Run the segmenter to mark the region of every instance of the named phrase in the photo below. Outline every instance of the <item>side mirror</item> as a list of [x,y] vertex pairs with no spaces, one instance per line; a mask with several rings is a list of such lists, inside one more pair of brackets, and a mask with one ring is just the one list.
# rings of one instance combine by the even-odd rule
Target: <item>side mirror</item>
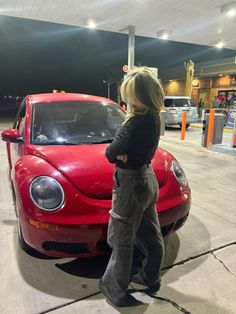
[[22,138],[21,139],[20,134],[18,130],[12,129],[6,129],[8,130],[4,130],[1,134],[2,138],[2,140],[6,142],[17,143],[22,143],[24,142]]

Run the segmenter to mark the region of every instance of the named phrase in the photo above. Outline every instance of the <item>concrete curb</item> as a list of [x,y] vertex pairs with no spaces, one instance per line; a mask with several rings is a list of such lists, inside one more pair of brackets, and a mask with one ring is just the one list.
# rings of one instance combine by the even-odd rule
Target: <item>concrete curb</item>
[[[202,129],[202,124],[190,124],[190,127],[195,128]],[[225,127],[224,132],[228,133],[232,133],[232,130],[230,129],[226,129]]]
[[230,155],[235,156],[236,156],[236,148],[234,148],[227,146],[223,144],[214,144],[216,145],[211,145],[210,150],[213,151],[221,153]]

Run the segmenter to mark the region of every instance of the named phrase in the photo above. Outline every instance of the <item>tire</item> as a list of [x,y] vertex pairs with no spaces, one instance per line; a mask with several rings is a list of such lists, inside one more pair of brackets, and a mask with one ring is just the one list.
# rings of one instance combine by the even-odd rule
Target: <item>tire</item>
[[11,186],[12,196],[14,207],[15,212],[17,221],[18,236],[18,240],[20,248],[25,252],[27,253],[33,251],[33,247],[32,249],[24,240],[22,233],[20,224],[19,219],[16,203],[16,198],[14,188],[12,181],[11,182]]
[[16,198],[14,188],[12,181],[11,182],[11,187],[12,197],[14,209],[17,220],[18,219],[18,215],[16,205]]
[[44,259],[56,259],[56,257],[52,257],[39,252],[26,243],[23,237],[21,229],[19,222],[18,223],[18,237],[19,245],[21,249],[22,250],[27,254],[35,258]]
[[[190,125],[191,124],[186,124],[186,129],[188,129]],[[180,122],[179,126],[181,130],[182,127],[182,124]]]
[[19,221],[19,218],[17,218],[18,222],[18,239],[20,247],[24,252],[28,253],[33,251],[33,248],[28,245],[25,241],[23,237]]

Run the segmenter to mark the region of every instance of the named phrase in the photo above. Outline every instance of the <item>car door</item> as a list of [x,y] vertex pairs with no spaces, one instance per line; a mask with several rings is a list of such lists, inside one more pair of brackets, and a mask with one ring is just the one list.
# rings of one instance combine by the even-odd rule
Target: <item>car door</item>
[[165,111],[166,112],[165,119],[165,123],[166,125],[170,124],[174,124],[172,123],[173,121],[173,116],[177,114],[177,112],[174,107],[173,109],[174,103],[174,99],[170,98],[168,98],[166,97],[164,101]]
[[195,104],[192,100],[189,100],[190,104],[190,111],[189,116],[191,120],[192,121],[196,121],[196,122],[198,121],[198,117],[197,108]]
[[[13,125],[13,129],[15,129],[19,131],[20,132],[20,136],[24,141],[25,131],[26,110],[26,102],[27,101],[23,100],[18,111],[15,121]],[[24,151],[24,142],[20,143],[9,143],[9,152],[10,163],[12,166],[13,167],[15,163],[23,153]]]
[[176,100],[176,103],[179,108],[179,122],[182,123],[182,116],[183,112],[187,112],[187,122],[188,122],[190,115],[190,100],[187,98],[181,98]]

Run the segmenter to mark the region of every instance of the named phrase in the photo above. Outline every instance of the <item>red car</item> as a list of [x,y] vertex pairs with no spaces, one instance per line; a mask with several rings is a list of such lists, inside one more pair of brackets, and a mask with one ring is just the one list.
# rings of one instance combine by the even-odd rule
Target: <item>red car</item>
[[[114,165],[109,163],[105,157],[105,150],[124,120],[125,112],[114,102],[105,98],[88,95],[64,93],[65,94],[43,94],[27,96],[21,104],[13,128],[2,132],[2,139],[7,142],[7,151],[13,191],[15,199],[20,245],[26,251],[32,248],[44,254],[59,257],[73,256],[80,257],[99,255],[106,253],[109,249],[106,241],[107,229],[111,204]],[[158,148],[152,161],[152,166],[159,182],[160,190],[157,206],[163,235],[167,235],[182,226],[186,220],[189,213],[191,201],[191,193],[184,172],[176,159],[165,150]]]

